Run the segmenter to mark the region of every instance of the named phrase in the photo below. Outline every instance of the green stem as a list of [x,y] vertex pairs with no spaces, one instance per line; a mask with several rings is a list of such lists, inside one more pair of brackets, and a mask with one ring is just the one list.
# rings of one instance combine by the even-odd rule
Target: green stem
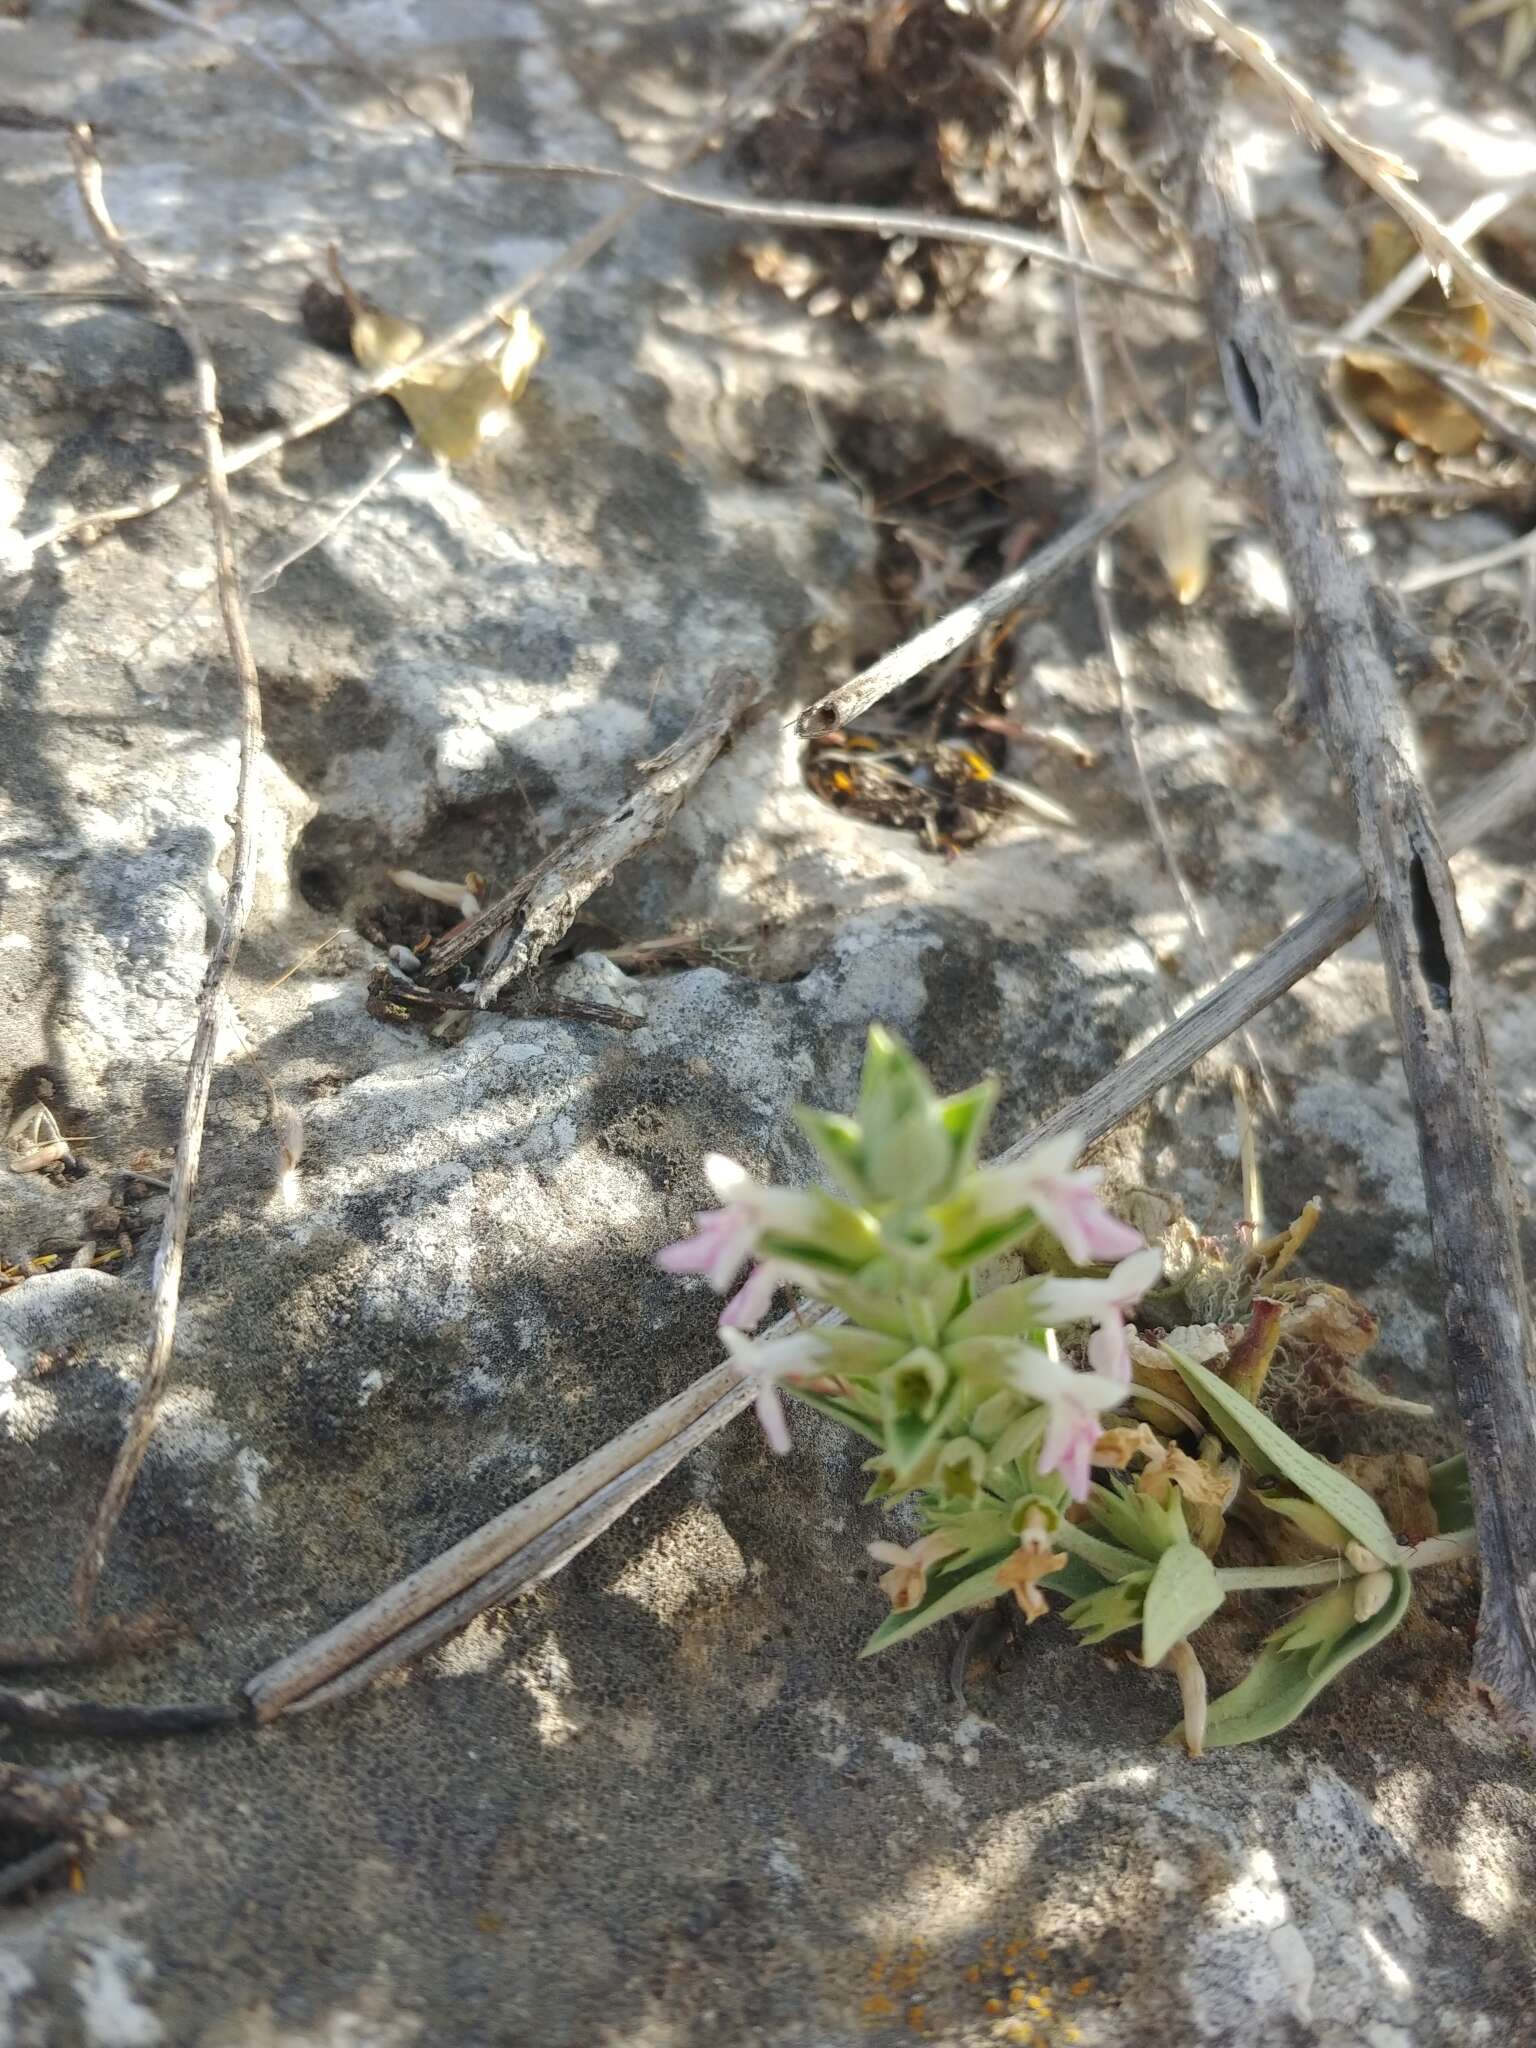
[[[1342,1584],[1361,1576],[1342,1556],[1294,1566],[1267,1566],[1218,1568],[1217,1577],[1225,1593]],[[1401,1568],[1414,1571],[1460,1560],[1477,1553],[1474,1533],[1468,1531],[1427,1539],[1408,1549],[1399,1561]]]
[[1063,1520],[1051,1534],[1050,1540],[1081,1559],[1113,1583],[1133,1572],[1144,1572],[1151,1568],[1149,1560],[1089,1533],[1078,1525]]
[[1354,1568],[1342,1556],[1295,1566],[1263,1566],[1218,1568],[1217,1576],[1224,1593],[1340,1584],[1358,1577]]

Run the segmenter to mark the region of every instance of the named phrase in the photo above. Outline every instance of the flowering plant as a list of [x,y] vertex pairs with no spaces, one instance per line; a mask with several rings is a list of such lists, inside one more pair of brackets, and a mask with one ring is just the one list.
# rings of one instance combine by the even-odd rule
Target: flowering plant
[[[1135,1332],[1134,1314],[1162,1276],[1163,1255],[1102,1205],[1097,1171],[1076,1167],[1077,1139],[1050,1139],[1019,1160],[981,1166],[978,1152],[998,1095],[994,1081],[942,1099],[908,1051],[879,1027],[871,1031],[855,1119],[801,1107],[796,1117],[841,1193],[760,1185],[732,1161],[712,1154],[705,1169],[722,1206],[696,1218],[696,1234],[657,1255],[666,1271],[702,1275],[722,1295],[749,1269],[720,1316],[721,1334],[776,1452],[791,1447],[781,1391],[820,1410],[869,1442],[870,1501],[916,1497],[917,1539],[870,1543],[891,1609],[863,1653],[879,1652],[944,1618],[1008,1597],[1031,1623],[1048,1612],[1047,1591],[1067,1596],[1066,1620],[1089,1642],[1137,1629],[1145,1665],[1167,1664],[1179,1680],[1189,1749],[1250,1739],[1286,1725],[1340,1669],[1387,1634],[1407,1610],[1412,1566],[1466,1554],[1461,1473],[1440,1467],[1441,1525],[1457,1532],[1405,1552],[1372,1495],[1296,1442],[1252,1400],[1276,1343],[1276,1303],[1255,1301],[1251,1329],[1227,1359],[1230,1378],[1167,1344],[1154,1352]],[[1331,1589],[1268,1637],[1247,1680],[1207,1709],[1203,1674],[1187,1639],[1236,1591],[1324,1585]],[[1221,1566],[1228,1514],[1246,1493],[1318,1555],[1303,1564]],[[761,1340],[750,1335],[782,1287],[813,1297],[835,1313]],[[982,1291],[983,1268],[1018,1251],[1041,1272]],[[1082,1333],[1082,1365],[1068,1361],[1058,1332]],[[1095,1485],[1093,1466],[1123,1476]]]

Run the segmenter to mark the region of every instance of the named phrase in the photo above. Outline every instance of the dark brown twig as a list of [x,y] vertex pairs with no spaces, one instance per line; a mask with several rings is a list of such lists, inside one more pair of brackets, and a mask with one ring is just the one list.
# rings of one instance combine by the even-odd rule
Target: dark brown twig
[[48,1691],[21,1692],[0,1689],[0,1724],[41,1732],[105,1736],[153,1737],[203,1731],[234,1725],[246,1718],[246,1709],[240,1701],[193,1702],[148,1706],[67,1699]]
[[262,724],[260,689],[241,599],[214,365],[197,322],[177,294],[162,284],[125,244],[105,208],[100,164],[89,128],[81,124],[69,136],[77,184],[90,225],[109,257],[149,306],[178,332],[191,358],[220,606],[239,692],[239,766],[229,884],[221,927],[203,979],[168,1205],[156,1262],[151,1341],[145,1372],[123,1442],[85,1547],[71,1590],[80,1616],[88,1611],[113,1533],[145,1455],[171,1364],[182,1264],[226,990],[242,940],[254,893]]
[[1531,1379],[1532,1327],[1507,1156],[1467,944],[1440,830],[1417,768],[1417,746],[1396,684],[1388,598],[1347,543],[1345,501],[1312,395],[1257,248],[1243,182],[1223,134],[1215,53],[1193,47],[1166,1],[1136,14],[1163,115],[1174,132],[1189,219],[1232,413],[1250,449],[1291,590],[1304,695],[1353,798],[1359,840],[1416,1120],[1431,1228],[1443,1283],[1449,1362],[1465,1435],[1483,1569],[1483,1599],[1473,1672],[1511,1725],[1536,1740],[1536,1503],[1529,1482],[1536,1456],[1536,1387]]
[[[370,1013],[397,1022],[456,1011],[473,1012],[478,1006],[473,996],[454,988],[434,989],[395,979],[384,972],[371,984]],[[499,1015],[544,1016],[575,1022],[589,1022],[624,1031],[640,1029],[644,1018],[617,1006],[568,999],[534,990],[518,990],[489,1006]]]

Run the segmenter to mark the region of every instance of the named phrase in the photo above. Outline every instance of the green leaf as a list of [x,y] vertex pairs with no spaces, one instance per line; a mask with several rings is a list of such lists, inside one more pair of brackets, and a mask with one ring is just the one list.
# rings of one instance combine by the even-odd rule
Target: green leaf
[[1385,1639],[1404,1618],[1411,1596],[1411,1574],[1400,1568],[1392,1571],[1393,1593],[1381,1610],[1366,1622],[1353,1625],[1315,1649],[1310,1657],[1301,1653],[1306,1641],[1287,1651],[1283,1641],[1305,1636],[1309,1613],[1339,1596],[1330,1592],[1269,1639],[1245,1680],[1210,1705],[1205,1734],[1206,1749],[1230,1746],[1263,1738],[1292,1723],[1322,1690],[1352,1662]]
[[945,1330],[946,1343],[980,1336],[1018,1338],[1038,1328],[1039,1279],[1030,1279],[993,1289],[980,1296],[950,1321]]
[[1321,1549],[1341,1554],[1349,1539],[1349,1532],[1331,1515],[1311,1500],[1274,1494],[1255,1488],[1255,1497],[1271,1510],[1289,1521],[1304,1535]]
[[957,1180],[972,1170],[976,1164],[981,1144],[999,1096],[999,1084],[995,1078],[988,1078],[967,1091],[942,1099],[938,1106],[940,1119],[951,1140],[953,1156],[952,1179]]
[[905,1396],[893,1377],[903,1369],[896,1366],[882,1383],[884,1438],[887,1453],[899,1481],[906,1482],[924,1462],[930,1451],[947,1435],[962,1406],[966,1392],[963,1383],[957,1383],[944,1392],[936,1391],[931,1399],[915,1406]]
[[1088,1564],[1102,1579],[1112,1582],[1146,1570],[1146,1559],[1133,1552],[1098,1538],[1078,1524],[1063,1521],[1052,1534],[1052,1543]]
[[834,1280],[857,1275],[869,1261],[869,1252],[836,1251],[824,1243],[793,1237],[785,1233],[765,1229],[759,1238],[759,1253],[805,1268],[818,1275],[825,1274]]
[[1048,1413],[1042,1404],[1020,1416],[996,1440],[990,1448],[991,1463],[994,1467],[1006,1465],[1034,1451],[1044,1435],[1049,1419]]
[[1100,1587],[1087,1597],[1077,1600],[1066,1610],[1065,1618],[1087,1643],[1095,1644],[1137,1625],[1142,1619],[1145,1598],[1152,1576],[1151,1570],[1144,1569],[1110,1585]]
[[1466,1456],[1463,1452],[1432,1467],[1430,1473],[1430,1493],[1441,1534],[1456,1534],[1476,1526]]
[[1332,1516],[1356,1540],[1387,1564],[1400,1563],[1403,1553],[1376,1502],[1339,1471],[1297,1445],[1282,1428],[1213,1373],[1164,1344],[1163,1351],[1227,1441],[1252,1468],[1263,1475],[1287,1481]]
[[900,1117],[913,1109],[936,1106],[933,1090],[923,1067],[897,1037],[877,1024],[869,1030],[860,1086],[859,1121],[867,1144],[885,1133]]
[[917,1105],[865,1135],[865,1157],[869,1186],[877,1199],[914,1209],[941,1195],[949,1179],[953,1154],[950,1140],[938,1116],[936,1104]]
[[1104,1527],[1116,1543],[1137,1554],[1140,1560],[1155,1562],[1168,1548],[1187,1539],[1188,1531],[1183,1512],[1181,1495],[1171,1488],[1166,1502],[1160,1503],[1148,1495],[1120,1487],[1095,1485],[1090,1491],[1089,1506],[1096,1520]]
[[869,1639],[859,1654],[861,1658],[875,1655],[949,1615],[986,1603],[998,1594],[997,1571],[1017,1547],[1013,1542],[987,1556],[947,1561],[944,1569],[929,1573],[925,1599],[916,1607],[905,1612],[892,1612]]
[[869,1283],[870,1275],[867,1267],[858,1282],[818,1273],[814,1291],[818,1297],[862,1327],[911,1341],[909,1319],[898,1302],[888,1298]]
[[1038,1218],[1032,1209],[1024,1208],[1010,1216],[977,1225],[969,1236],[965,1236],[941,1253],[945,1265],[955,1269],[969,1269],[1010,1249],[1038,1228]]
[[1036,1582],[1043,1588],[1059,1592],[1074,1602],[1090,1597],[1103,1588],[1104,1581],[1084,1559],[1069,1554],[1066,1566]]
[[864,1174],[862,1133],[858,1124],[850,1118],[802,1106],[794,1108],[794,1119],[825,1165],[844,1189],[861,1205],[870,1198]]
[[899,1361],[911,1347],[902,1335],[888,1335],[861,1328],[827,1324],[816,1330],[818,1348],[815,1371],[831,1373],[850,1379],[874,1379]]
[[1171,1547],[1160,1556],[1147,1592],[1143,1613],[1143,1661],[1149,1666],[1158,1665],[1173,1645],[1192,1633],[1223,1605],[1223,1592],[1210,1559],[1193,1543],[1180,1543]]

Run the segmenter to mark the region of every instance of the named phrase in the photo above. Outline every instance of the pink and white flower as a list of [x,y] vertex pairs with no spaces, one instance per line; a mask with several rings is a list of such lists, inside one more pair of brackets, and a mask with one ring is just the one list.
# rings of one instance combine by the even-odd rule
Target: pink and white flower
[[790,1279],[789,1269],[780,1262],[768,1260],[755,1263],[746,1280],[721,1313],[719,1324],[722,1329],[733,1328],[749,1331],[755,1329],[767,1313],[775,1295]]
[[769,1342],[755,1339],[734,1328],[722,1325],[720,1333],[737,1374],[754,1385],[754,1406],[770,1448],[783,1456],[791,1449],[791,1438],[778,1389],[782,1379],[815,1376],[827,1362],[828,1347],[814,1331]]
[[1083,1141],[1077,1134],[1068,1133],[1042,1144],[1017,1164],[982,1170],[971,1184],[979,1215],[999,1217],[1027,1209],[1055,1236],[1074,1263],[1084,1265],[1123,1257],[1143,1247],[1141,1234],[1108,1213],[1097,1193],[1103,1175],[1098,1169],[1073,1166]]
[[671,1274],[702,1274],[717,1293],[725,1293],[743,1264],[752,1256],[758,1233],[756,1222],[745,1208],[735,1204],[723,1208],[695,1214],[696,1235],[664,1247],[656,1253],[656,1264]]
[[1142,1295],[1162,1274],[1162,1256],[1155,1248],[1143,1246],[1121,1260],[1103,1280],[1045,1277],[1036,1283],[1035,1310],[1042,1324],[1051,1327],[1092,1318],[1097,1325],[1088,1345],[1088,1361],[1093,1371],[1124,1384],[1132,1378],[1132,1364],[1126,1318]]
[[1058,1473],[1076,1501],[1085,1498],[1089,1489],[1092,1454],[1102,1432],[1101,1413],[1119,1405],[1126,1396],[1123,1382],[1092,1372],[1080,1372],[1044,1351],[1028,1345],[1019,1347],[1009,1365],[1008,1379],[1017,1392],[1040,1403],[1047,1410],[1047,1425],[1036,1462],[1041,1474]]
[[[739,1164],[723,1155],[709,1154],[704,1163],[706,1174],[723,1207],[695,1215],[696,1235],[663,1248],[655,1255],[658,1266],[673,1274],[701,1274],[718,1294],[726,1294],[743,1265],[754,1258],[762,1233],[773,1228],[789,1234],[814,1235],[823,1218],[812,1193],[755,1183]],[[762,1320],[777,1289],[791,1278],[789,1269],[779,1262],[766,1261],[756,1265],[743,1286],[721,1314],[721,1328],[752,1329]]]

